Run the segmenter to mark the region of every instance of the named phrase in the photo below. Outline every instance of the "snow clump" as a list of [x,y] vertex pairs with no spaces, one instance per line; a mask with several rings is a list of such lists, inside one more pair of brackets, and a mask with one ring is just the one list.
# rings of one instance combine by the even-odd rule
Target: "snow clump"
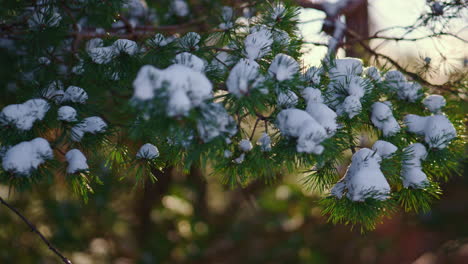
[[81,122],[72,127],[72,140],[78,142],[82,139],[85,133],[89,133],[94,134],[102,132],[104,132],[107,127],[107,125],[100,117],[94,116],[86,118]]
[[425,142],[432,148],[442,149],[448,146],[451,140],[457,136],[456,130],[453,125],[447,117],[447,116],[440,114],[429,116],[420,116],[412,114],[405,115],[404,121],[407,126],[408,131],[415,134],[419,135],[424,136]]
[[250,34],[245,38],[244,43],[245,48],[244,53],[249,60],[253,60],[260,59],[271,51],[271,46],[273,42],[272,33],[267,30],[261,30]]
[[391,104],[390,102],[375,102],[372,106],[372,111],[371,120],[374,125],[383,132],[384,137],[392,136],[400,131],[400,127],[397,121],[394,117],[392,113]]
[[403,150],[405,154],[410,158],[404,161],[402,165],[401,177],[405,188],[411,187],[416,188],[423,188],[428,184],[428,180],[426,174],[422,170],[422,166],[421,161],[427,157],[427,153],[426,149],[424,145],[420,143],[415,143],[410,145]]
[[237,133],[237,126],[235,120],[230,116],[226,110],[221,104],[217,103],[209,103],[211,104],[201,105],[201,117],[197,121],[197,129],[200,136],[203,142],[208,142],[221,135],[225,135],[229,138]]
[[67,106],[61,106],[58,110],[58,120],[68,122],[73,122],[77,121],[77,112],[73,107]]
[[435,114],[439,114],[441,113],[441,109],[446,105],[446,101],[444,97],[439,95],[428,95],[423,101],[424,106],[431,112]]
[[[363,201],[367,198],[373,198],[379,200],[385,200],[389,197],[390,191],[390,187],[385,177],[380,169],[380,164],[383,158],[388,158],[397,148],[388,142],[384,143],[381,142],[376,145],[374,145],[373,150],[367,148],[363,148],[353,154],[352,160],[343,179],[334,186],[331,191],[332,195],[340,199],[341,199],[346,192],[347,198],[353,201]],[[385,155],[383,157],[379,154]]]
[[264,78],[260,75],[259,70],[259,65],[254,61],[250,61],[246,59],[241,59],[233,68],[230,73],[227,79],[226,84],[229,92],[239,98],[249,93],[253,89],[257,87],[262,82]]
[[315,88],[307,87],[302,91],[302,95],[306,101],[307,105],[306,112],[310,114],[320,125],[324,127],[329,137],[334,135],[338,127],[336,120],[337,114],[325,104],[320,90]]
[[134,99],[143,100],[149,100],[157,96],[160,98],[167,98],[166,112],[168,116],[186,116],[191,109],[199,106],[206,100],[212,98],[212,84],[204,74],[186,66],[178,64],[174,64],[163,70],[158,69],[150,65],[143,66],[139,71],[136,78],[133,83],[134,91]]
[[292,79],[295,73],[296,74],[299,70],[299,66],[298,62],[291,57],[285,54],[280,53],[276,55],[271,64],[268,70],[269,74],[273,77],[275,77],[279,82]]
[[135,55],[138,51],[138,47],[135,41],[124,39],[119,39],[114,42],[111,46],[104,47],[103,41],[99,38],[95,38],[88,41],[86,48],[89,55],[93,61],[98,64],[106,64],[108,63],[117,56],[122,53],[125,53],[129,55]]
[[276,122],[278,128],[283,135],[295,138],[297,138],[297,144],[296,148],[298,152],[302,152],[320,154],[323,152],[324,148],[320,143],[327,138],[327,133],[324,127],[319,124],[312,116],[305,111],[297,109],[285,109],[278,114]]
[[14,125],[17,129],[22,130],[30,130],[35,122],[44,118],[46,114],[50,107],[48,103],[43,99],[31,99],[21,104],[12,104],[4,107],[0,113],[0,124],[4,126],[10,125]]
[[246,139],[242,139],[239,143],[239,149],[244,152],[248,152],[248,151],[252,150],[253,146],[250,140]]
[[29,141],[25,141],[13,146],[6,151],[3,157],[2,162],[2,166],[4,170],[22,175],[29,175],[33,170],[38,168],[46,160],[53,158],[53,152],[49,144],[45,139],[39,137]]
[[89,168],[87,163],[87,159],[81,151],[77,149],[71,149],[66,153],[65,157],[68,163],[67,169],[67,173],[69,174],[73,174],[77,172],[84,171],[88,170]]
[[145,143],[147,144],[142,145],[138,151],[136,155],[137,158],[143,159],[147,159],[150,160],[159,157],[159,152],[158,148],[154,145],[150,143]]

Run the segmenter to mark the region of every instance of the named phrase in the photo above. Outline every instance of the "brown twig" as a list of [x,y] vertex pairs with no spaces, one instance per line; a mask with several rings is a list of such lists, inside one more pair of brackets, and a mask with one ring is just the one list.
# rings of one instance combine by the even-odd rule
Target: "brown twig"
[[48,247],[49,249],[61,259],[63,263],[68,264],[72,264],[72,262],[59,252],[59,250],[55,248],[33,224],[15,208],[4,200],[1,196],[0,199],[0,203],[2,204],[13,212],[19,217],[23,220],[22,221],[28,225],[32,232],[36,233],[41,239]]

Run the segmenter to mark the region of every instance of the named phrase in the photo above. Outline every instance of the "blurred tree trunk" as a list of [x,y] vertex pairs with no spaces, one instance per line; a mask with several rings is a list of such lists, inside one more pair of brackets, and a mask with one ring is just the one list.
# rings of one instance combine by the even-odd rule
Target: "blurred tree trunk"
[[[357,34],[361,40],[369,37],[369,23],[368,4],[368,0],[364,0],[352,10],[345,12],[346,24],[348,30]],[[368,57],[368,55],[358,42],[357,42],[355,37],[350,35],[351,34],[346,34],[345,50],[346,56],[360,58],[366,61]]]

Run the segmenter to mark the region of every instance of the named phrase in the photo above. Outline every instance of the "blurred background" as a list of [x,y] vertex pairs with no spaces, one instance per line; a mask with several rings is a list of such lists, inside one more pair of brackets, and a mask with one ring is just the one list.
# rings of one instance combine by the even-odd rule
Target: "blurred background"
[[[467,157],[461,157],[460,176],[451,177],[442,187],[444,193],[439,201],[435,202],[430,212],[423,214],[399,212],[390,219],[384,219],[375,231],[363,234],[346,226],[328,224],[316,202],[323,194],[305,190],[301,182],[303,175],[284,175],[272,183],[256,182],[244,188],[231,189],[221,184],[219,179],[194,168],[187,174],[176,168],[168,168],[157,175],[158,181],[153,184],[149,181],[134,187],[135,181],[131,175],[120,175],[104,167],[96,174],[104,184],[91,186],[96,190],[87,203],[74,196],[64,181],[58,177],[54,183],[43,183],[25,192],[17,192],[4,185],[0,187],[0,195],[25,214],[50,241],[76,264],[105,263],[125,264],[142,263],[201,263],[205,264],[264,263],[415,263],[419,264],[448,263],[468,263],[468,192]],[[439,84],[444,83],[460,70],[466,72],[467,56],[467,42],[448,36],[414,41],[370,40],[369,45],[411,69],[417,70],[421,61],[430,58],[435,68],[426,79]],[[0,206],[0,263],[59,263],[57,259],[17,216]],[[427,7],[425,0],[368,0],[368,10],[358,9],[354,16],[365,17],[370,35],[385,28],[396,28],[386,32],[386,36],[416,38],[428,34],[421,29],[408,34],[395,27],[414,24]],[[303,65],[319,65],[328,49],[320,44],[327,43],[329,37],[322,32],[323,12],[313,9],[302,9],[300,28],[306,42],[303,59]],[[433,23],[433,27],[443,27],[463,38],[468,37],[466,9],[464,17],[447,21],[443,20]],[[342,57],[351,52],[372,64],[381,63],[378,59],[373,59],[354,46],[338,49],[338,56]],[[458,103],[467,104],[461,92]],[[92,164],[101,164],[96,159]]]

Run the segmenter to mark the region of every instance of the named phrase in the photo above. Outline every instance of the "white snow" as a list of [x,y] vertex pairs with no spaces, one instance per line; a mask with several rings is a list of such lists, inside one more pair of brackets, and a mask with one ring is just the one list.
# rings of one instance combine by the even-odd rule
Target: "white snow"
[[364,74],[369,78],[377,82],[383,81],[379,71],[376,67],[372,66],[364,69]]
[[173,38],[167,38],[163,35],[161,33],[157,33],[152,39],[148,40],[148,44],[152,45],[156,47],[163,47],[167,45],[173,41]]
[[239,164],[243,163],[243,162],[245,158],[245,153],[241,153],[240,156],[233,160],[234,163]]
[[439,95],[428,95],[423,101],[423,103],[427,109],[431,112],[435,114],[439,114],[441,113],[441,109],[446,105],[446,101],[444,97]]
[[135,55],[138,51],[138,47],[136,42],[131,40],[125,39],[117,39],[112,45],[112,46],[116,53],[125,53],[129,55]]
[[232,152],[229,150],[224,150],[224,153],[223,154],[225,158],[229,158],[232,157]]
[[256,144],[259,146],[260,146],[261,151],[266,152],[267,152],[271,151],[272,147],[271,144],[271,140],[270,136],[266,133],[262,133],[261,137],[258,139]]
[[244,43],[245,48],[244,53],[246,57],[250,60],[255,60],[261,58],[267,54],[271,51],[271,46],[273,42],[272,33],[267,30],[261,30],[250,34],[245,38]]
[[303,79],[313,86],[317,86],[319,85],[321,80],[321,76],[323,73],[323,68],[320,68],[313,66],[307,70],[303,76]]
[[166,111],[168,116],[182,116],[187,115],[192,108],[200,106],[206,100],[212,98],[212,84],[205,75],[186,66],[178,64],[175,64],[163,70],[158,69],[150,65],[143,66],[138,73],[136,78],[133,83],[134,91],[134,98],[141,100],[150,100],[156,96],[163,97],[168,97],[168,101]]
[[397,96],[398,94],[399,99],[404,100],[411,102],[415,102],[417,99],[421,97],[421,95],[420,91],[422,90],[422,86],[418,83],[414,82],[407,82],[402,85],[401,85],[397,91]]
[[330,78],[337,80],[345,78],[348,76],[356,75],[360,75],[362,73],[363,69],[362,60],[355,58],[345,58],[343,59],[336,59],[334,64],[330,66],[329,74]]
[[372,113],[371,120],[374,125],[383,132],[384,137],[392,136],[400,131],[400,127],[397,121],[393,116],[390,102],[375,102],[372,106]]
[[199,45],[201,38],[201,37],[198,33],[192,32],[190,32],[180,38],[178,43],[181,50],[188,51],[198,50],[199,49]]
[[315,88],[307,87],[302,91],[302,95],[306,101],[307,105],[306,112],[310,114],[319,124],[325,128],[329,137],[335,134],[338,126],[336,120],[337,114],[325,104],[320,90]]
[[98,64],[105,64],[109,63],[113,59],[121,53],[125,53],[129,55],[135,55],[138,51],[138,47],[135,41],[124,39],[119,39],[115,41],[112,45],[105,47],[103,45],[103,40],[96,38],[88,41],[86,48],[89,55],[93,61]]
[[410,145],[403,150],[405,154],[410,158],[404,161],[402,165],[401,177],[403,182],[403,186],[406,188],[410,187],[417,188],[421,188],[425,186],[428,182],[426,174],[422,171],[422,167],[421,162],[423,160],[427,157],[427,153],[426,149],[423,144],[419,143],[415,143]]
[[396,91],[398,96],[400,100],[405,100],[411,102],[415,102],[421,95],[421,91],[422,87],[419,83],[411,82],[407,82],[406,78],[401,72],[394,70],[388,71],[385,75],[385,81],[392,89]]
[[189,7],[187,3],[183,0],[172,0],[171,4],[171,8],[176,15],[180,17],[184,17],[188,15],[189,15]]
[[55,102],[56,104],[60,104],[62,100],[64,95],[63,84],[61,81],[52,81],[46,88],[42,89],[41,93],[42,97]]
[[276,122],[278,128],[283,135],[286,136],[297,138],[297,144],[296,148],[298,152],[302,152],[320,154],[322,153],[324,148],[319,144],[327,138],[327,133],[324,127],[321,126],[313,117],[303,110],[295,109],[285,109],[278,114]]
[[150,143],[145,143],[147,144],[142,145],[136,155],[137,158],[145,159],[149,159],[150,160],[159,157],[159,152],[158,148],[154,145]]
[[18,144],[12,147],[7,150],[3,157],[2,164],[3,169],[10,172],[17,173],[23,175],[29,175],[33,170],[38,168],[45,160],[53,158],[53,153],[47,140],[40,138],[36,138],[30,141],[25,141]]
[[201,59],[195,55],[192,54],[187,52],[185,52],[177,54],[173,61],[174,64],[178,64],[186,66],[193,69],[194,70],[199,72],[203,72],[205,68],[205,61]]
[[222,51],[223,52],[219,52],[216,56],[210,63],[212,67],[221,71],[226,71],[228,67],[232,65],[232,57],[229,53]]
[[404,121],[407,126],[408,131],[414,133],[418,135],[424,136],[425,142],[432,148],[442,149],[448,146],[451,140],[457,136],[456,130],[453,125],[445,115],[420,116],[411,114],[405,116]]
[[70,102],[84,104],[88,98],[86,91],[83,91],[85,90],[81,88],[76,86],[69,86],[65,91],[62,99],[61,102]]
[[72,127],[72,131],[71,129],[72,135],[72,140],[75,141],[80,142],[83,137],[85,133],[89,133],[94,134],[102,132],[104,132],[107,127],[107,125],[100,117],[94,116],[86,118],[81,122]]
[[279,93],[277,99],[277,106],[280,108],[290,108],[295,107],[298,103],[298,97],[293,91],[289,90],[287,90],[287,91]]
[[89,168],[87,163],[87,159],[81,151],[77,149],[71,149],[66,153],[65,157],[68,163],[67,169],[67,173],[69,174],[73,174],[77,172],[84,171],[88,170]]
[[48,8],[42,8],[36,11],[29,17],[28,21],[27,21],[30,28],[35,29],[42,29],[42,27],[58,27],[62,18],[60,14],[57,10],[56,8],[46,7]]
[[242,139],[239,143],[239,149],[244,152],[248,152],[248,151],[252,150],[253,146],[250,140],[246,139]]
[[77,112],[73,107],[67,106],[61,106],[58,110],[58,120],[69,122],[73,122],[77,121]]
[[280,53],[275,56],[268,70],[269,74],[273,77],[275,77],[279,82],[292,79],[295,74],[299,71],[299,65],[297,61],[293,58],[285,54]]
[[391,151],[396,149],[390,146],[388,142],[388,144],[380,143],[376,146],[374,145],[375,150],[363,148],[353,154],[352,161],[346,172],[346,173],[342,180],[339,182],[332,188],[331,193],[338,198],[341,199],[346,191],[346,196],[353,201],[363,201],[367,198],[373,198],[379,200],[384,200],[388,198],[390,193],[390,187],[385,177],[380,169],[380,165],[382,158],[379,154],[379,152],[385,154],[385,158],[391,155]]
[[238,97],[241,97],[249,93],[251,89],[255,88],[263,81],[263,77],[259,74],[259,65],[254,61],[250,61],[245,59],[241,59],[233,68],[230,73],[226,81],[226,85],[230,93]]
[[232,7],[227,6],[223,6],[221,15],[223,23],[220,23],[219,28],[222,30],[226,30],[232,28],[234,25],[234,20],[233,22],[234,15],[234,11]]
[[4,107],[0,113],[0,124],[4,126],[10,125],[14,125],[17,129],[22,130],[30,130],[35,122],[44,118],[46,114],[50,107],[46,100],[40,99],[31,99],[21,104],[14,104]]
[[38,60],[39,64],[48,65],[51,63],[50,59],[49,59],[46,57],[39,57]]
[[226,110],[221,104],[217,103],[209,103],[211,104],[201,105],[201,117],[197,121],[197,128],[199,135],[204,142],[208,142],[217,137],[221,135],[225,135],[228,137],[232,136],[237,133],[237,126],[233,118],[228,114]]
[[378,155],[384,159],[391,157],[397,150],[398,149],[396,146],[389,142],[381,140],[377,140],[374,144],[373,143],[372,150],[376,151]]
[[[340,75],[337,74],[328,85],[327,93],[330,95],[329,100],[330,105],[335,108],[337,114],[341,116],[347,114],[349,118],[352,118],[361,112],[362,108],[361,99],[365,95],[367,83],[362,77],[355,75],[348,75],[346,76]],[[348,63],[346,63],[347,67],[343,67],[342,71],[356,71],[356,66],[352,66],[358,63],[352,60]],[[343,100],[341,104],[339,100]]]

